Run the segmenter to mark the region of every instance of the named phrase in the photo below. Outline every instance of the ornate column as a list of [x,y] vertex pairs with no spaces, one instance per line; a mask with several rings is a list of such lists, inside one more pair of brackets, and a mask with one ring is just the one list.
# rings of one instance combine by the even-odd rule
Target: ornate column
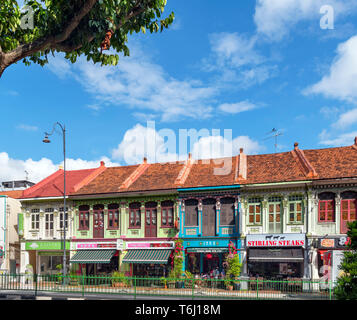
[[262,220],[262,233],[268,233],[269,227],[269,219],[267,210],[268,204],[267,198],[265,195],[262,202],[261,218]]
[[338,191],[336,192],[335,203],[335,232],[336,234],[340,234],[340,230],[341,214],[341,196],[340,191]]
[[215,218],[216,222],[216,228],[215,232],[216,236],[220,236],[220,215],[221,209],[220,198],[216,198],[216,214]]
[[284,195],[282,202],[282,208],[283,214],[282,214],[280,223],[282,224],[282,228],[281,228],[283,233],[286,233],[288,231],[287,228],[287,224],[289,220],[288,213],[288,196],[286,195]]
[[202,199],[199,199],[198,206],[198,224],[199,230],[198,232],[199,236],[202,236]]

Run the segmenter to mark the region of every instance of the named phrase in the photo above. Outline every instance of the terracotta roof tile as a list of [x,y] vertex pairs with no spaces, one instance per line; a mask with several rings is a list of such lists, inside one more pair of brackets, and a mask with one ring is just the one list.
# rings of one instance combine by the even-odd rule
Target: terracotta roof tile
[[[115,193],[133,191],[144,191],[211,186],[225,186],[234,185],[237,177],[237,168],[244,167],[239,165],[239,157],[224,158],[211,160],[197,161],[193,164],[182,186],[175,184],[184,167],[184,163],[150,164],[128,188],[118,189],[136,170],[140,165],[116,167],[108,168],[91,182],[74,194],[78,195],[83,194]],[[246,179],[241,179],[237,181],[239,185],[250,184],[286,182],[349,177],[357,177],[357,148],[351,147],[330,148],[311,150],[302,150],[298,154],[293,152],[287,152],[272,154],[248,155],[246,160],[247,172]],[[223,160],[231,160],[232,162],[227,173],[223,175],[214,174],[215,170],[223,167]]]
[[14,190],[12,191],[8,191],[0,192],[0,196],[2,195],[7,196],[11,198],[18,199],[22,197],[23,193],[24,190]]
[[[30,198],[53,197],[58,197],[63,196],[64,182],[64,170],[60,169],[50,176],[31,187],[25,190],[22,198]],[[85,179],[90,175],[94,173],[97,169],[86,169],[82,170],[76,170],[66,171],[66,194],[68,195],[74,192],[74,187],[84,179]]]
[[131,166],[109,167],[102,173],[91,182],[74,193],[75,195],[81,194],[104,193],[114,193],[119,191],[119,188],[123,183],[140,165],[133,165]]
[[312,150],[304,150],[305,155],[315,169],[318,175],[318,179],[342,178],[357,177],[357,150],[352,145],[347,147],[343,147],[331,148]]

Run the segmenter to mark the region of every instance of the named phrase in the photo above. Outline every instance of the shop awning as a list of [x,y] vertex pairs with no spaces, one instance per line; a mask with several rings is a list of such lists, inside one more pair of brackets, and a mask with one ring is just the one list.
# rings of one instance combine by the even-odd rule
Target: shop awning
[[122,263],[139,263],[141,264],[145,263],[154,264],[167,264],[168,262],[169,257],[172,251],[173,250],[161,249],[142,249],[144,250],[136,249],[132,249],[134,250],[129,250],[123,259]]
[[70,263],[100,263],[105,264],[110,263],[111,258],[113,257],[116,252],[116,250],[80,250],[70,259]]
[[272,249],[250,248],[249,251],[249,261],[262,262],[301,262],[304,260],[302,248],[290,248]]

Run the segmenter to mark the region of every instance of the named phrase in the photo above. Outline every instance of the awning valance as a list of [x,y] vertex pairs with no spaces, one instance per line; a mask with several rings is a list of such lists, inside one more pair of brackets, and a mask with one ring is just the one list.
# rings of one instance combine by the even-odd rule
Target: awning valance
[[70,259],[70,263],[100,263],[105,264],[110,263],[111,258],[113,257],[116,252],[116,250],[80,250]]
[[301,262],[304,260],[302,248],[289,248],[273,249],[249,248],[249,261],[262,262]]
[[168,262],[169,257],[172,251],[173,250],[163,249],[132,249],[134,250],[129,250],[123,259],[122,263],[138,263],[142,264],[146,263],[153,264],[167,264]]

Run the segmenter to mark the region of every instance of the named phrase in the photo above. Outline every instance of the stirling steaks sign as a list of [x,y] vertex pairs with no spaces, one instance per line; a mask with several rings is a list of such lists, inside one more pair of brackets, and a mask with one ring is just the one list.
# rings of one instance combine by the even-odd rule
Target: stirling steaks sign
[[249,247],[305,247],[306,238],[304,234],[263,234],[259,235],[246,235],[246,246]]

